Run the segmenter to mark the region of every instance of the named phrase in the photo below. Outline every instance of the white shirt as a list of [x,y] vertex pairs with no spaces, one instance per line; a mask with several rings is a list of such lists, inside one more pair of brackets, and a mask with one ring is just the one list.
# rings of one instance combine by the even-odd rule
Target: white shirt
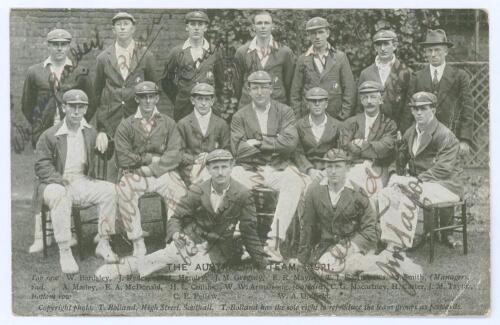
[[420,130],[417,123],[416,127],[416,132],[417,136],[414,140],[412,147],[412,151],[413,155],[416,155],[417,150],[418,151],[420,145],[422,134],[425,132]]
[[212,185],[211,186],[210,199],[211,205],[215,213],[217,210],[218,209],[230,186],[223,190],[222,194],[218,194],[216,190],[214,189]]
[[264,111],[261,110],[256,108],[254,103],[252,103],[253,108],[256,114],[257,118],[261,131],[262,134],[267,134],[268,130],[268,116],[271,104],[272,103],[269,103]]
[[326,122],[327,124],[327,118],[325,114],[324,117],[324,121],[319,124],[315,124],[312,119],[310,114],[309,116],[309,122],[311,126],[311,130],[313,134],[316,141],[317,142],[319,142],[325,130]]
[[211,116],[212,112],[210,110],[207,114],[203,115],[199,114],[197,110],[195,109],[194,108],[194,113],[199,125],[202,132],[203,136],[206,136],[209,125],[209,123]]
[[204,52],[209,50],[210,46],[209,42],[205,39],[203,39],[203,44],[201,48],[194,48],[191,43],[191,39],[187,39],[183,45],[182,50],[184,50],[190,48],[190,51],[192,58],[196,65],[196,68],[198,68],[200,64],[201,59],[203,58]]
[[135,41],[133,39],[128,46],[127,48],[124,48],[120,46],[117,42],[115,43],[116,55],[118,67],[124,80],[125,79],[126,79],[130,71],[130,66],[132,58],[134,54],[135,45]]
[[312,55],[313,55],[313,60],[320,74],[321,73],[322,73],[326,64],[326,61],[330,51],[331,47],[332,46],[328,43],[327,42],[327,47],[325,51],[321,54],[316,53],[313,46],[311,46],[305,54],[305,56]]
[[83,118],[80,125],[76,131],[69,130],[65,119],[62,125],[56,133],[55,136],[63,135],[67,135],[67,149],[66,158],[63,176],[64,179],[70,182],[84,177],[84,171],[86,163],[86,148],[82,130],[85,128],[92,128]]
[[254,37],[250,44],[247,52],[249,52],[256,51],[261,63],[262,67],[266,67],[265,66],[269,58],[271,51],[271,47],[279,48],[276,42],[275,43],[271,34],[269,42],[266,47],[259,47],[257,44],[257,37]]
[[[64,65],[60,66],[60,67],[55,65],[51,59],[50,55],[43,63],[45,69],[48,65],[54,80],[55,84],[54,86],[58,89],[60,84],[60,80],[65,67],[68,66],[73,66],[72,62],[67,56]],[[55,113],[53,125],[59,124],[60,120],[59,107],[56,108],[56,113]]]
[[393,65],[395,61],[395,57],[393,54],[393,58],[390,61],[386,63],[382,63],[377,55],[377,58],[376,56],[375,63],[379,72],[379,76],[381,80],[383,85],[385,84],[387,79],[390,74]]
[[134,118],[140,119],[142,127],[144,128],[147,133],[151,132],[152,128],[154,123],[153,122],[155,115],[160,114],[156,107],[155,107],[151,116],[147,121],[142,115],[142,113],[139,107],[138,108],[134,116]]
[[434,79],[435,71],[437,71],[437,77],[438,83],[441,79],[446,65],[446,62],[443,63],[443,64],[437,67],[435,67],[431,65],[428,66],[430,66],[431,80],[433,80]]
[[368,116],[370,115],[365,114],[365,127],[364,140],[367,140],[370,132],[373,126],[373,125],[379,114],[378,112],[374,117]]
[[328,178],[326,177],[322,179],[319,184],[322,185],[327,185],[329,193],[330,200],[333,207],[337,207],[336,206],[340,197],[341,193],[344,189],[344,188],[349,187],[350,189],[350,186],[345,184],[342,186],[338,192],[335,192],[333,188],[328,183]]

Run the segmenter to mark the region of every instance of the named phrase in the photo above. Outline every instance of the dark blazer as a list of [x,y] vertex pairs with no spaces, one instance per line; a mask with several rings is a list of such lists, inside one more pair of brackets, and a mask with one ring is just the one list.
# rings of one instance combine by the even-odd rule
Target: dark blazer
[[235,54],[236,69],[237,69],[238,84],[235,88],[236,92],[236,96],[239,100],[239,108],[243,107],[251,103],[251,98],[248,91],[246,81],[249,75],[256,71],[263,70],[269,73],[273,81],[272,99],[288,105],[290,98],[290,90],[295,67],[296,58],[291,49],[274,41],[274,45],[270,47],[271,51],[265,67],[262,67],[260,60],[256,51],[248,52],[251,41],[238,48]]
[[[232,118],[231,129],[231,147],[237,163],[241,164],[244,168],[249,169],[259,166],[270,165],[278,170],[282,170],[287,167],[297,146],[298,138],[294,114],[290,107],[275,101],[271,101],[271,105],[269,110],[267,134],[262,134],[258,121],[257,116],[251,104],[248,105],[236,112]],[[256,139],[262,141],[262,145],[258,148],[251,146],[245,142],[249,139]]]
[[[158,177],[177,168],[181,160],[180,147],[180,137],[174,121],[168,116],[161,114],[157,114],[153,117],[154,123],[151,132],[147,133],[141,125],[141,120],[134,116],[130,116],[121,122],[116,131],[115,138],[115,148],[116,152],[117,166],[122,169],[135,169],[145,165],[150,167],[154,176]],[[147,158],[148,154],[161,157],[159,162],[153,163]]]
[[193,86],[197,83],[208,83],[215,87],[216,96],[220,96],[222,91],[224,79],[223,60],[221,51],[211,45],[208,51],[205,50],[203,58],[199,62],[198,68],[193,59],[189,48],[182,49],[184,43],[173,48],[167,58],[161,83],[163,90],[167,95],[174,105],[174,120],[178,121],[193,111],[193,106],[190,100],[190,92]]
[[425,182],[437,182],[459,196],[463,196],[463,185],[459,181],[459,175],[461,171],[458,158],[459,146],[459,142],[456,136],[443,124],[434,118],[422,135],[419,148],[415,155],[412,152],[413,143],[417,137],[415,125],[408,129],[403,137],[403,144],[401,148],[403,155],[403,167],[408,163],[410,168],[410,174]]
[[210,200],[211,186],[211,180],[207,180],[199,185],[192,185],[186,194],[175,208],[174,214],[169,220],[167,226],[167,243],[172,239],[173,234],[181,231],[188,235],[195,243],[208,242],[208,250],[212,263],[222,263],[229,262],[235,258],[237,246],[233,238],[235,227],[238,222],[244,245],[255,262],[264,267],[264,251],[256,231],[257,223],[255,205],[250,191],[235,180],[231,179],[230,186],[223,199],[217,211],[213,211]]
[[96,110],[96,100],[88,68],[81,66],[65,66],[59,84],[51,75],[50,66],[45,67],[43,62],[29,67],[24,84],[21,105],[23,114],[32,126],[32,145],[35,146],[41,134],[53,125],[57,107],[59,107],[61,120],[65,117],[61,109],[63,101],[62,97],[65,92],[71,89],[79,89],[83,91],[87,94],[89,101],[87,112],[85,116],[86,121],[90,122]]
[[[396,58],[389,75],[384,85],[383,102],[381,106],[381,111],[388,117],[395,121],[399,130],[403,133],[401,118],[407,109],[406,105],[407,105],[409,98],[408,90],[412,73],[412,70],[402,63]],[[358,83],[358,88],[364,81],[374,81],[382,83],[377,66],[374,62],[373,64],[363,70],[360,75]],[[364,110],[358,95],[357,108],[357,112],[363,112]]]
[[310,89],[314,87],[320,87],[328,91],[329,95],[329,100],[327,109],[327,113],[333,117],[340,120],[344,120],[353,114],[356,94],[355,84],[350,65],[347,57],[343,52],[332,47],[329,55],[326,61],[326,65],[322,73],[319,73],[313,61],[313,55],[307,55],[303,54],[298,58],[297,62],[291,90],[291,105],[297,117],[300,118],[308,113],[304,99],[305,93]]
[[297,128],[299,139],[296,152],[295,150],[294,159],[295,163],[301,172],[306,173],[311,168],[315,168],[314,160],[318,158],[322,158],[328,150],[339,147],[341,122],[332,117],[327,114],[327,120],[324,132],[318,143],[312,132],[308,114],[297,122]]
[[349,152],[351,156],[354,160],[361,159],[374,159],[377,166],[389,166],[394,159],[395,149],[395,145],[397,137],[397,128],[395,122],[380,112],[372,127],[367,141],[364,142],[362,146],[356,146],[350,142],[355,139],[364,139],[365,135],[365,124],[366,118],[364,113],[357,114],[344,122],[344,126],[341,130],[341,135],[340,139],[342,147]]
[[[58,184],[63,185],[63,176],[65,168],[67,149],[67,135],[56,135],[57,131],[61,128],[63,121],[46,130],[40,137],[36,147],[35,156],[35,164],[34,166],[36,178],[35,187],[36,190],[34,200],[36,211],[40,211],[43,201],[43,192],[48,184]],[[94,163],[96,158],[95,143],[97,132],[92,128],[83,127],[82,131],[86,150],[86,162],[84,174],[90,177],[95,177],[95,172]]]
[[98,55],[97,60],[96,75],[94,83],[98,106],[97,117],[97,128],[98,132],[105,132],[111,139],[114,135],[116,129],[122,120],[135,113],[137,106],[135,99],[135,86],[142,81],[151,81],[156,82],[154,57],[148,48],[135,48],[131,63],[129,75],[124,81],[117,63],[115,45],[113,44]]
[[[433,90],[429,65],[427,65],[421,70],[416,73],[410,84],[409,92],[411,95],[419,91],[433,92],[438,98],[436,113],[437,119],[453,132],[460,141],[466,141],[472,144],[472,140],[474,124],[473,120],[474,116],[473,99],[470,84],[470,80],[469,76],[464,70],[458,69],[446,64],[444,71],[437,90]],[[414,120],[408,111],[407,121],[408,125],[412,125]]]
[[177,127],[180,135],[181,145],[181,152],[182,156],[181,167],[190,170],[197,156],[203,152],[207,153],[217,149],[223,149],[230,150],[230,129],[226,122],[221,118],[212,113],[210,118],[206,135],[203,135],[194,112],[192,112],[178,122]]
[[376,227],[376,213],[372,208],[367,197],[359,192],[350,188],[344,188],[340,195],[336,208],[332,206],[327,185],[322,185],[314,181],[309,188],[306,194],[303,221],[303,226],[301,231],[298,258],[301,263],[316,263],[323,254],[331,247],[339,243],[345,246],[351,242],[356,244],[361,251],[365,252],[375,247],[377,238]]

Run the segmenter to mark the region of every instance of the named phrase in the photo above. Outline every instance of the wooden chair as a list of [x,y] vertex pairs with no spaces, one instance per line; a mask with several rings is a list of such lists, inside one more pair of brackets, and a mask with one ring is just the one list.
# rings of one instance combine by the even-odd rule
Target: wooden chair
[[[453,202],[429,204],[424,207],[424,225],[429,225],[425,235],[429,240],[429,262],[432,263],[434,259],[434,253],[436,234],[440,233],[440,232],[449,230],[453,232],[457,232],[462,233],[463,241],[463,253],[465,256],[468,252],[467,231],[467,204],[466,199],[458,202]],[[444,208],[453,208],[454,210],[453,221],[458,220],[459,223],[448,226],[440,226],[440,218],[439,209]],[[460,208],[460,212],[457,216],[455,212],[456,208]]]
[[[252,192],[256,208],[257,214],[257,231],[260,239],[265,246],[268,238],[268,234],[271,228],[273,220],[277,202],[277,196],[278,192],[268,188],[264,187],[257,187],[252,189]],[[276,237],[279,238],[278,227]],[[278,224],[279,226],[279,220],[277,220]],[[275,247],[276,249],[279,247]]]

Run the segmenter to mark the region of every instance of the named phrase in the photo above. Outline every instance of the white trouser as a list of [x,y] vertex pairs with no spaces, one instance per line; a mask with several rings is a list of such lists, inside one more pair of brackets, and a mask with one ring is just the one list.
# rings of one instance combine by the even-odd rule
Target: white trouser
[[268,166],[259,167],[258,172],[248,171],[239,165],[233,168],[231,176],[238,181],[250,189],[263,186],[279,191],[278,200],[271,228],[271,237],[275,237],[278,231],[278,238],[285,239],[286,231],[291,222],[296,211],[300,200],[306,185],[306,181],[301,173],[293,166],[289,166],[285,169],[280,171]]
[[155,192],[159,194],[164,198],[168,211],[169,218],[180,200],[186,193],[186,189],[185,185],[178,174],[174,172],[168,172],[157,178],[155,177],[146,177],[131,173],[124,174],[117,186],[118,202],[118,207],[127,235],[130,240],[141,238],[143,234],[141,224],[141,214],[138,206],[140,197],[147,192]]
[[163,249],[139,258],[137,266],[138,266],[138,271],[141,277],[145,277],[157,271],[173,276],[179,275],[190,276],[200,276],[208,272],[208,267],[203,267],[203,265],[207,266],[211,264],[211,260],[207,251],[207,242],[196,245],[197,252],[191,256],[186,251],[186,247],[178,249],[173,241]]
[[383,189],[378,196],[378,209],[381,216],[380,222],[381,228],[381,240],[388,243],[392,243],[402,248],[408,247],[412,247],[414,237],[417,224],[420,207],[407,196],[407,193],[411,193],[415,200],[422,204],[429,204],[451,202],[457,202],[461,199],[457,195],[441,185],[433,182],[425,182],[416,184],[413,188],[405,187],[406,191],[402,191],[398,185],[391,185]]
[[108,236],[115,233],[116,208],[117,206],[116,189],[114,184],[106,181],[94,180],[83,177],[73,181],[66,187],[59,184],[49,184],[45,189],[43,195],[44,203],[50,208],[55,240],[59,243],[71,240],[71,213],[72,205],[75,204],[83,206],[88,205],[97,205],[99,222],[98,225],[98,232],[101,237]]
[[348,172],[346,176],[346,184],[350,184],[353,183],[363,189],[372,204],[372,207],[375,207],[375,202],[377,194],[383,189],[384,184],[384,180],[386,177],[387,172],[387,168],[382,168],[377,166],[373,166],[371,161],[366,160],[362,163],[353,165]]

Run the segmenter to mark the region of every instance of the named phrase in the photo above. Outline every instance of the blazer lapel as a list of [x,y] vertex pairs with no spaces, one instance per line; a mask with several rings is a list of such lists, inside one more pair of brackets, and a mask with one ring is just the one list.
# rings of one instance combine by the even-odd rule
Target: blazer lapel
[[329,218],[333,216],[334,212],[333,207],[331,203],[331,199],[329,194],[328,185],[322,185],[320,189],[319,197],[319,201],[322,206],[322,211],[324,211],[324,215]]
[[327,57],[326,63],[321,75],[320,79],[322,79],[326,76],[327,76],[330,70],[332,69],[336,62],[336,56],[330,51],[328,56]]
[[236,185],[234,185],[234,181],[235,180],[231,179],[230,184],[230,186],[222,200],[218,208],[217,214],[224,214],[232,205],[234,200],[235,192]]
[[272,101],[271,104],[268,115],[267,131],[267,135],[270,136],[276,136],[278,133],[278,114],[277,109],[274,103]]
[[413,145],[415,140],[416,142],[416,125],[413,125],[410,129],[410,131],[408,139],[408,148],[410,156],[414,159],[415,155],[413,152]]
[[437,127],[438,123],[437,119],[434,116],[434,118],[430,123],[427,128],[423,133],[421,137],[421,140],[415,156],[417,156],[428,146],[432,139],[432,135]]
[[107,52],[109,60],[110,63],[113,68],[121,79],[123,80],[123,78],[120,69],[119,69],[117,60],[116,55],[116,51],[115,44],[111,45],[113,46],[108,47]]
[[374,139],[378,134],[379,129],[382,127],[382,114],[380,111],[372,126],[367,137],[368,141],[373,141]]
[[446,64],[442,77],[439,83],[438,101],[438,105],[436,106],[440,107],[440,105],[446,98],[448,94],[448,92],[454,80],[454,68],[450,67],[449,64]]
[[208,181],[201,185],[201,187],[203,192],[201,195],[201,203],[204,208],[208,211],[211,219],[215,215],[215,211],[213,210],[212,205],[210,200],[211,188],[211,183],[212,182]]
[[56,146],[59,153],[59,157],[61,158],[62,169],[62,173],[64,173],[66,160],[67,154],[67,135],[58,135],[57,137],[56,135],[57,141],[57,142]]
[[354,138],[360,138],[364,139],[365,137],[365,132],[366,118],[364,113],[361,113],[360,115],[359,113],[356,119],[358,127],[354,135]]
[[[199,133],[203,138],[203,132],[202,134],[201,128],[197,119],[193,111],[190,115],[190,124],[192,128],[192,129],[195,133]],[[208,134],[209,134],[208,130],[207,133]]]

